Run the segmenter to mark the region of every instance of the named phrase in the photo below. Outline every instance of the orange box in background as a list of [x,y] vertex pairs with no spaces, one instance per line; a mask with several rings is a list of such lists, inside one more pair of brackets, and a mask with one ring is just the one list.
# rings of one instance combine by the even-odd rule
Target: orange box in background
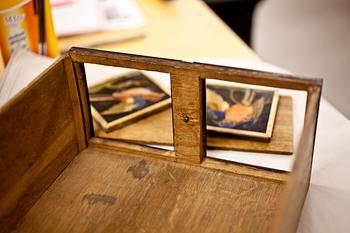
[[[52,57],[56,57],[59,52],[57,38],[54,31],[51,13],[51,9],[49,0],[0,0],[0,37],[2,56],[6,66],[12,52],[19,47],[28,49],[36,53]],[[43,30],[39,30],[39,28],[43,28]]]

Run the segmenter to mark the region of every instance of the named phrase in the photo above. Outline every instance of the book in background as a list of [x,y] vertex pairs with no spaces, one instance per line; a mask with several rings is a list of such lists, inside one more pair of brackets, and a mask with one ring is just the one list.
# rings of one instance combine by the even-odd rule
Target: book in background
[[25,88],[47,68],[54,62],[54,59],[45,56],[41,56],[25,49],[18,48],[14,51],[6,67],[0,80],[0,108],[5,104],[18,93]]
[[52,57],[56,57],[59,52],[57,39],[54,31],[49,0],[2,0],[0,3],[0,33],[1,51],[5,65],[9,60],[11,55],[16,49],[23,48],[32,51],[41,55],[44,55]]

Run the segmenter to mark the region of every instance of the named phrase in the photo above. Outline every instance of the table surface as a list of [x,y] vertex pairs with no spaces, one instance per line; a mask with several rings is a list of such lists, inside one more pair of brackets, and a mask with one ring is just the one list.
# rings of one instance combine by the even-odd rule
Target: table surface
[[[255,62],[260,60],[254,52],[200,0],[175,0],[171,1],[151,0],[137,0],[147,20],[147,25],[139,29],[134,29],[147,33],[144,38],[96,47],[101,49],[152,56],[172,58],[190,61],[221,58],[230,59],[240,59]],[[350,225],[348,211],[350,207],[350,169],[348,169],[350,149],[348,145],[350,136],[350,122],[330,104],[322,99],[321,106],[310,189],[304,207],[299,226],[298,232],[348,232]],[[88,38],[85,37],[59,39],[61,46],[76,46]],[[96,34],[91,37],[100,38],[118,36],[120,32],[113,34]],[[0,61],[0,75],[4,69]],[[121,33],[131,33],[130,29]]]
[[[136,0],[147,21],[145,26],[141,28],[120,31],[116,32],[91,34],[87,36],[78,36],[59,39],[60,47],[68,48],[74,46],[78,46],[92,40],[97,41],[113,37],[117,38],[137,33],[145,33],[144,37],[137,39],[95,47],[101,49],[129,53],[151,56],[162,57],[191,61],[209,58],[216,58],[229,57],[259,60],[255,53],[220,19],[214,14],[206,4],[199,0],[175,0],[171,1],[155,0]],[[0,56],[0,75],[4,69]]]
[[[175,0],[171,1],[155,0],[138,0],[139,6],[147,21],[145,27],[138,29],[125,30],[122,32],[92,35],[92,37],[99,38],[105,38],[106,35],[116,37],[137,31],[146,33],[144,38],[132,40],[115,44],[110,44],[103,46],[99,46],[96,48],[121,52],[186,60],[197,60],[205,58],[226,57],[235,57],[253,59],[258,59],[255,53],[220,19],[215,15],[206,4],[199,0]],[[66,47],[78,45],[90,38],[83,36],[60,39],[60,46]]]

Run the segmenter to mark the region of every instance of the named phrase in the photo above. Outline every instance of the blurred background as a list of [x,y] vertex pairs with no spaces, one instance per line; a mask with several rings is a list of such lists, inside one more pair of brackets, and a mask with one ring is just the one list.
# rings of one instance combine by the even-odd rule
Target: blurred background
[[272,63],[288,70],[297,75],[324,78],[323,96],[349,119],[350,115],[350,93],[348,89],[350,85],[350,1],[345,0],[233,0],[204,0],[247,44],[265,61]]
[[[62,53],[74,46],[91,48],[135,54],[225,65],[282,72],[286,70],[298,76],[324,78],[323,95],[331,104],[322,99],[318,123],[317,136],[310,189],[303,211],[299,232],[349,232],[348,214],[350,207],[349,141],[350,129],[350,91],[347,90],[350,85],[350,0],[0,0],[0,31],[1,48],[0,65],[0,106],[7,101],[36,77]],[[218,150],[210,150],[208,157],[277,170],[290,171],[296,157],[276,154]],[[293,141],[298,142],[302,131],[305,105],[304,97],[292,92],[293,102]],[[113,67],[98,67],[86,63],[85,68],[87,72],[89,86],[101,82],[102,78],[109,78],[117,74]],[[173,144],[171,122],[169,128],[169,145]],[[19,48],[23,48],[33,51],[21,55]],[[12,52],[12,62],[6,61],[6,52],[9,59]],[[138,129],[129,131],[145,132]],[[295,152],[297,143],[293,143]],[[333,106],[341,112],[336,111]]]

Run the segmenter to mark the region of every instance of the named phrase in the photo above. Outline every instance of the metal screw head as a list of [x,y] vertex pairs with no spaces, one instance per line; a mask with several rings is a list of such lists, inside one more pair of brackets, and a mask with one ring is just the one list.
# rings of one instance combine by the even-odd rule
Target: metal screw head
[[183,121],[186,123],[189,122],[190,119],[189,116],[185,115],[187,114],[182,114]]

